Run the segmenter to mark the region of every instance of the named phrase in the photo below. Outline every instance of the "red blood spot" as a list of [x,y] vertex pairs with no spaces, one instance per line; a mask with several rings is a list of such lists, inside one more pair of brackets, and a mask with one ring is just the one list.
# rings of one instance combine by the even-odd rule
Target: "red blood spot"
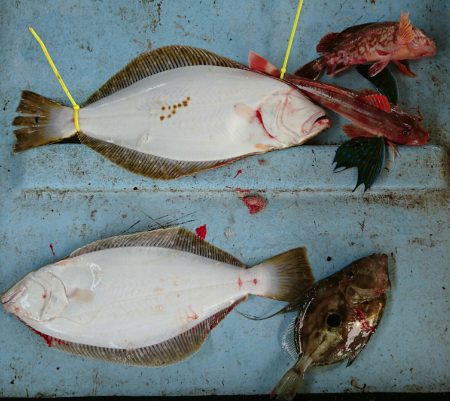
[[238,286],[240,290],[241,286],[242,288],[243,282],[240,276],[238,278]]
[[374,325],[370,325],[363,310],[355,306],[354,311],[358,319],[361,323],[361,327],[364,331],[368,331],[371,334],[375,332],[376,330],[376,326]]
[[54,248],[52,242],[51,244],[50,242],[49,247],[51,251],[53,256],[56,256],[56,252],[55,254]]
[[253,284],[256,285],[257,285],[257,280],[255,277],[253,280]]
[[274,139],[276,138],[270,134],[267,130],[265,126],[262,117],[261,112],[258,108],[255,113],[255,115],[258,121],[261,125],[265,132],[268,136],[269,138]]
[[386,289],[384,288],[379,288],[375,290],[375,293],[380,295],[384,295],[382,294],[386,293]]
[[43,300],[44,298],[45,300],[47,296],[44,292],[42,295]]
[[252,215],[260,212],[266,207],[267,203],[266,199],[261,196],[261,195],[256,194],[254,195],[248,195],[243,197],[242,200],[244,202],[248,209],[250,214]]
[[194,312],[190,315],[188,315],[188,320],[196,320],[200,317]]
[[261,165],[262,165],[266,164],[266,160],[264,159],[258,159],[258,163]]
[[235,178],[241,174],[242,174],[243,170],[241,169],[240,169],[235,173],[237,174],[233,177]]
[[195,230],[198,237],[204,240],[206,237],[207,232],[207,228],[206,224],[196,228]]

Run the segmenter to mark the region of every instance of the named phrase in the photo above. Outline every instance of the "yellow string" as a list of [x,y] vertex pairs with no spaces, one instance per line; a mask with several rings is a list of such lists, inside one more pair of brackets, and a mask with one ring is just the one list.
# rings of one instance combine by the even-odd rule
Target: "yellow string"
[[72,105],[74,112],[74,123],[76,131],[80,132],[78,117],[80,108],[73,98],[65,84],[50,56],[44,43],[37,34],[32,27],[28,27],[31,33],[40,45],[43,52],[48,62],[60,84]]
[[303,0],[299,0],[299,2],[295,18],[287,48],[282,68],[281,69],[280,79],[283,79],[286,71],[287,64],[291,50],[293,41],[295,34],[302,7],[303,3]]

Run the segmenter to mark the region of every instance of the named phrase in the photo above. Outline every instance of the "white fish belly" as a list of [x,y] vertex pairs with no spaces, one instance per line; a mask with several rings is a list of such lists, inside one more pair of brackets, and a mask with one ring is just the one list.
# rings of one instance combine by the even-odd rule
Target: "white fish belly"
[[[269,134],[254,113],[267,99],[272,103],[274,96],[278,96],[277,104],[284,102],[284,93],[293,92],[289,85],[267,76],[250,71],[214,66],[192,66],[166,71],[149,77],[92,104],[80,110],[80,126],[83,132],[89,136],[144,153],[179,161],[209,161],[233,158],[247,154],[264,152],[271,149],[282,148],[305,141],[300,138],[291,143],[278,139],[276,131]],[[296,95],[306,106],[299,116],[299,127],[315,113],[325,113],[296,90]]]
[[[37,331],[62,340],[96,346],[118,348],[138,348],[162,342],[189,329],[215,313],[229,306],[252,291],[264,294],[264,280],[269,280],[260,269],[243,269],[186,252],[154,247],[130,247],[103,250],[64,260],[41,269],[56,279],[50,279],[51,284],[42,295],[47,297],[40,319],[22,319]],[[32,303],[42,304],[41,294],[35,293],[27,298],[27,308],[33,307]]]

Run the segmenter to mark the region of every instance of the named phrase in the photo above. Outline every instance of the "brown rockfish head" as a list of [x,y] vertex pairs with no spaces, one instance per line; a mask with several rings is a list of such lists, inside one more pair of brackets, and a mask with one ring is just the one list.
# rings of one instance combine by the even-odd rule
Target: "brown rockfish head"
[[437,50],[435,42],[424,33],[420,28],[414,27],[413,30],[413,36],[411,42],[408,43],[408,48],[410,52],[410,56],[407,58],[414,59],[425,57],[430,57],[435,55]]

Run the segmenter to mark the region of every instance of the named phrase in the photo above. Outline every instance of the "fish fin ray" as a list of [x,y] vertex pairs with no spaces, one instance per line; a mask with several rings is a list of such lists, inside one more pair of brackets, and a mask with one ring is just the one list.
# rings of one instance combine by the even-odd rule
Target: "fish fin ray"
[[314,277],[307,256],[307,251],[305,247],[300,247],[288,251],[273,257],[254,267],[263,267],[269,272],[270,278],[274,283],[273,290],[263,295],[257,294],[265,297],[289,302],[297,298],[299,293],[315,282]]
[[402,12],[400,16],[400,19],[398,31],[398,37],[400,44],[408,44],[412,41],[414,37],[414,33],[412,24],[410,20],[409,19],[409,13],[406,13]]
[[55,116],[62,112],[69,111],[68,116],[68,122],[72,114],[69,108],[63,105],[36,93],[29,91],[22,91],[21,100],[16,110],[20,115],[14,118],[12,125],[20,128],[14,130],[16,141],[14,148],[14,152],[21,152],[36,147],[58,142],[64,139],[75,135],[76,131],[74,125],[72,131],[68,132],[63,131],[64,127],[56,121]]
[[377,93],[375,94],[369,94],[361,96],[360,99],[361,100],[386,112],[391,112],[391,106],[387,97],[381,94]]
[[377,75],[380,72],[389,64],[390,60],[381,60],[377,62],[373,64],[372,64],[368,71],[368,73],[369,77],[373,77]]
[[84,105],[87,105],[99,100],[127,87],[140,80],[155,74],[165,71],[187,66],[202,65],[210,65],[246,69],[244,65],[214,53],[200,48],[173,45],[159,48],[140,55],[133,60],[120,71],[112,77],[99,89],[88,98]]
[[181,227],[170,227],[149,231],[112,237],[94,242],[76,250],[69,255],[70,258],[89,253],[105,249],[124,247],[158,247],[183,251],[188,252],[214,260],[244,268],[244,264],[233,256],[200,238],[195,234]]
[[357,25],[352,26],[348,28],[347,28],[340,33],[340,35],[345,34],[345,35],[352,34],[353,34],[360,31],[362,29],[374,24],[374,22],[368,22],[370,23],[365,23]]
[[132,172],[148,177],[156,179],[173,179],[203,171],[216,168],[236,161],[249,155],[244,155],[237,157],[228,159],[209,161],[185,161],[173,160],[141,152],[87,136],[83,133],[79,133],[78,136],[80,142],[88,146],[113,162]]
[[219,324],[231,311],[238,303],[246,298],[241,298],[230,306],[216,313],[210,317],[204,320],[197,325],[179,335],[160,343],[145,347],[130,349],[119,349],[88,345],[64,341],[45,336],[45,339],[49,345],[59,350],[75,355],[114,362],[128,365],[147,366],[158,367],[176,363],[193,355],[199,350],[213,328]]
[[278,400],[292,400],[297,393],[304,379],[304,374],[309,364],[305,364],[303,356],[301,357],[295,365],[285,373],[274,389],[272,391],[271,396]]
[[394,60],[393,61],[399,71],[403,74],[409,77],[415,77],[416,75],[409,67],[406,61]]
[[358,138],[353,138],[338,147],[333,163],[336,163],[334,170],[356,167],[358,171],[357,183],[353,191],[357,189],[359,185],[364,184],[366,190],[370,188],[382,171],[385,157],[385,145],[384,138],[379,137],[369,138],[360,137]]
[[271,63],[266,59],[264,57],[253,51],[249,51],[248,58],[248,64],[250,69],[253,70],[265,73],[269,75],[279,77],[280,73],[277,67]]
[[290,322],[288,327],[283,336],[281,341],[283,350],[293,359],[298,359],[299,355],[299,351],[295,342],[295,338],[294,333],[296,324],[298,320],[298,316],[295,316]]
[[315,59],[304,65],[297,70],[295,71],[294,75],[315,80],[316,80],[320,77],[324,70],[326,66],[324,62],[322,57],[318,57],[320,58]]

